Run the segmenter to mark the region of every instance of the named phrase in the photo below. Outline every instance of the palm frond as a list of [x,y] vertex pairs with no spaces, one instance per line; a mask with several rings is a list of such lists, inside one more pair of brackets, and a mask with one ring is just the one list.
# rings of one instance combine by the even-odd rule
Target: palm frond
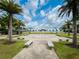
[[14,3],[14,1],[10,0],[9,0],[1,0],[0,3],[0,9],[6,11],[7,13],[14,14],[19,14],[21,11],[22,13],[21,8],[18,4]]
[[64,2],[68,4],[65,4],[61,7],[60,7],[58,11],[60,11],[59,18],[62,14],[63,17],[66,13],[66,17],[67,15],[69,18],[71,11],[73,11],[74,6],[73,8],[74,4],[74,1],[76,0],[65,0]]

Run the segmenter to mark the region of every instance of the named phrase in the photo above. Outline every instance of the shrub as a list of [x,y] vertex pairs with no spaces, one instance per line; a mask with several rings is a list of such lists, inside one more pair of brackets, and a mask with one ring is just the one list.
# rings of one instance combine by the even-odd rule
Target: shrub
[[23,37],[22,39],[24,39]]
[[67,39],[66,42],[69,42],[69,39]]
[[63,39],[59,39],[60,43],[62,40]]
[[21,38],[16,38],[19,39]]

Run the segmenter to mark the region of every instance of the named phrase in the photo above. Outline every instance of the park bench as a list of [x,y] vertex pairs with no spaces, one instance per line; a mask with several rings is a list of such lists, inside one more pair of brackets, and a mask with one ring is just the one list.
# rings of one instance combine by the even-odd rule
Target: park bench
[[33,42],[34,41],[29,41],[25,43],[25,47],[26,47],[30,46]]
[[51,42],[49,42],[47,43],[49,48],[52,49],[54,46],[55,45]]

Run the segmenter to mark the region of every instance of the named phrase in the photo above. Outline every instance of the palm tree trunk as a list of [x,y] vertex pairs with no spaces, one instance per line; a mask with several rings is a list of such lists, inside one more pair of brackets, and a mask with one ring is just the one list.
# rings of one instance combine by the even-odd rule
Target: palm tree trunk
[[70,32],[68,28],[68,36],[70,36]]
[[76,47],[77,43],[77,23],[76,23],[78,12],[77,14],[77,10],[76,1],[74,0],[73,3],[74,1],[73,9],[72,13],[73,11],[73,46]]
[[9,14],[9,26],[8,30],[9,42],[10,44],[12,41],[12,16],[13,15]]
[[74,17],[73,20],[73,46],[76,47],[77,41],[77,26],[76,21],[76,17]]
[[68,23],[68,36],[70,36],[70,25]]

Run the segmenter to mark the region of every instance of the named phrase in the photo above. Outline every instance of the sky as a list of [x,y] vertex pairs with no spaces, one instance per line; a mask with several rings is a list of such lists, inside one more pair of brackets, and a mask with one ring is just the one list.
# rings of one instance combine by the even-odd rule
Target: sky
[[23,13],[22,13],[21,17],[20,14],[17,18],[21,19],[26,25],[27,28],[40,29],[52,29],[52,30],[56,28],[57,28],[57,29],[61,27],[68,18],[69,21],[72,17],[72,13],[69,18],[65,16],[63,17],[58,17],[58,14],[61,12],[57,10],[63,5],[63,1],[65,0],[15,0],[15,2],[19,4],[22,8]]

